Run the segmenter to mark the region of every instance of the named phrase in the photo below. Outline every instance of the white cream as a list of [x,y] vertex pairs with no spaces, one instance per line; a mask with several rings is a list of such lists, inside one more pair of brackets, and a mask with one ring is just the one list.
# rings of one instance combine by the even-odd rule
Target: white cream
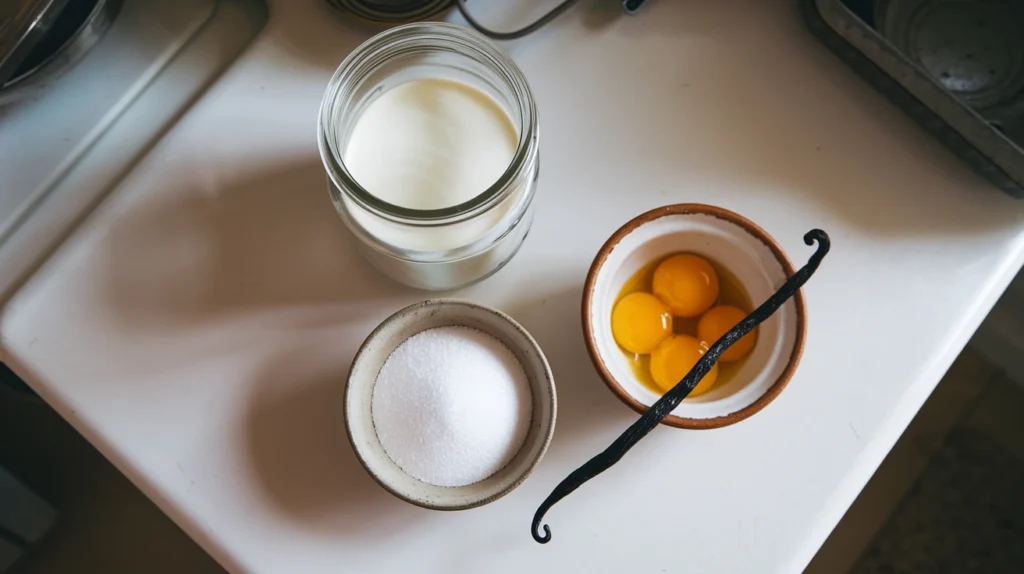
[[[491,188],[508,169],[518,149],[519,137],[515,124],[501,106],[487,94],[467,84],[447,79],[417,79],[397,86],[376,97],[355,121],[342,158],[349,173],[368,193],[399,207],[423,210],[447,208],[469,201]],[[382,218],[354,204],[350,198],[344,197],[345,207],[341,212],[352,228],[390,247],[418,254],[397,258],[384,255],[364,241],[364,255],[378,268],[405,284],[431,289],[447,288],[481,278],[501,266],[515,252],[529,228],[532,212],[528,207],[536,171],[535,163],[516,189],[502,203],[457,224],[427,227],[403,224]],[[467,251],[453,251],[473,245]]]
[[344,154],[344,162],[354,179],[372,195],[400,207],[425,210],[450,207],[471,200],[494,184],[508,167],[516,151],[518,136],[512,121],[500,106],[486,94],[463,83],[445,79],[419,79],[402,84],[383,93],[364,110],[354,127]]

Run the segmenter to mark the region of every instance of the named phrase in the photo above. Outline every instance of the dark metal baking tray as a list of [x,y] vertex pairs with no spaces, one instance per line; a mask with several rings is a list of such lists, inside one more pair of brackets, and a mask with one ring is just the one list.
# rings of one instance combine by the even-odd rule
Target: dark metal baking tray
[[[872,27],[878,5],[886,0],[849,0],[857,14],[840,0],[800,0],[801,10],[808,29],[852,68],[960,158],[1002,190],[1015,197],[1024,197],[1024,142],[1016,142],[1004,131],[1000,121],[983,115],[964,101],[963,94],[957,95],[944,87],[940,78],[934,77]],[[966,7],[965,0],[959,0],[958,8]]]

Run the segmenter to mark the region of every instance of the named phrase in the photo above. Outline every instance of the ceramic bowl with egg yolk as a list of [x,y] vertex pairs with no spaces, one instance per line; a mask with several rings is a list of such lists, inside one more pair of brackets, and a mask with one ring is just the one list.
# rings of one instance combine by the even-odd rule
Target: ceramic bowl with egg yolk
[[[755,223],[729,210],[704,204],[675,204],[649,211],[628,222],[612,235],[599,251],[591,266],[584,289],[582,320],[588,352],[598,372],[615,395],[636,411],[642,413],[660,397],[641,383],[633,373],[626,355],[618,346],[613,337],[610,318],[613,307],[626,281],[647,264],[674,253],[695,253],[725,267],[743,285],[756,308],[776,291],[795,270],[777,242]],[[794,373],[802,353],[806,328],[803,294],[798,292],[758,328],[757,343],[739,371],[728,381],[699,396],[685,399],[662,423],[686,429],[709,429],[733,424],[756,414],[781,393]]]

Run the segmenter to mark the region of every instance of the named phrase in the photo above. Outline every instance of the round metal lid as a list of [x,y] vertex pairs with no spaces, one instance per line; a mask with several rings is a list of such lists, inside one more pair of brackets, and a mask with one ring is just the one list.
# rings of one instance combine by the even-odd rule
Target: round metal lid
[[452,0],[327,0],[329,4],[368,21],[389,24],[398,24],[421,20],[428,18],[448,7],[452,4]]

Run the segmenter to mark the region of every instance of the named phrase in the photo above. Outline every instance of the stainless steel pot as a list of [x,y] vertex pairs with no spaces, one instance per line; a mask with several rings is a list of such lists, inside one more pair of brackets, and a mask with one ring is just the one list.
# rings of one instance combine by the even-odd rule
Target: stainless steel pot
[[[41,89],[82,58],[99,40],[109,28],[120,9],[124,0],[69,0],[62,2],[43,0],[29,3],[37,9],[28,17],[34,18],[18,36],[6,44],[0,42],[0,62],[7,61],[6,73],[0,76],[0,105],[8,103]],[[13,0],[13,4],[26,4],[25,0]]]

